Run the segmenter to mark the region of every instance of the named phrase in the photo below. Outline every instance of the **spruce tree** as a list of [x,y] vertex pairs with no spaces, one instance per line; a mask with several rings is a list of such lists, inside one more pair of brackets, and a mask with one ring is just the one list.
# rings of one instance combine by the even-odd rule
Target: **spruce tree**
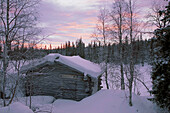
[[78,55],[83,58],[85,58],[85,45],[82,40],[82,38],[81,38],[77,40],[76,43],[77,55]]
[[153,68],[152,77],[153,89],[153,93],[155,98],[154,99],[159,106],[167,108],[170,110],[170,24],[169,26],[170,20],[170,1],[169,3],[165,10],[159,12],[160,16],[162,16],[163,17],[162,22],[164,23],[164,27],[160,28],[155,30],[155,38],[154,43],[155,47],[153,51],[154,55]]

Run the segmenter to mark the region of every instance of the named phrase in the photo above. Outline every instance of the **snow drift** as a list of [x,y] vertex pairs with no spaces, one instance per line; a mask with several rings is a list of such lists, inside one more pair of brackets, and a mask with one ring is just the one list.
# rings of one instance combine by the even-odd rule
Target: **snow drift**
[[11,105],[6,107],[0,108],[0,113],[35,113],[30,109],[28,109],[30,108],[18,102],[16,102],[12,104]]
[[133,106],[131,107],[129,106],[128,101],[128,95],[129,93],[125,91],[115,90],[102,90],[91,96],[86,98],[79,102],[62,100],[56,100],[53,104],[54,106],[53,113],[156,113],[156,105],[146,99],[146,98],[138,96],[134,94],[133,95]]
[[[129,106],[128,101],[128,96],[129,92],[125,91],[117,90],[101,90],[93,95],[82,100],[78,102],[76,101],[70,100],[58,99],[54,101],[52,97],[44,97],[38,96],[33,97],[34,100],[32,101],[36,103],[36,105],[34,104],[35,109],[34,109],[36,113],[47,113],[45,112],[54,113],[169,113],[161,111],[159,107],[152,103],[153,102],[148,101],[146,97],[143,97],[133,94],[133,106],[131,107]],[[28,107],[18,102],[15,102],[8,107],[0,108],[0,113],[33,113]],[[21,100],[20,100],[21,102],[23,101]]]

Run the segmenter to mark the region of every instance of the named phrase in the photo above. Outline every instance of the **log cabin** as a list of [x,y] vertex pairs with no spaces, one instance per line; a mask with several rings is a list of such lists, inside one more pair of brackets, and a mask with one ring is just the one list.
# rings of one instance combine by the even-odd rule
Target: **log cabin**
[[25,96],[34,95],[41,95],[52,96],[58,99],[60,98],[65,99],[78,100],[76,101],[82,100],[82,99],[95,93],[102,88],[101,85],[101,76],[103,72],[100,66],[94,63],[84,59],[78,56],[64,56],[60,54],[56,53],[54,53],[46,56],[41,59],[33,61],[33,62],[28,64],[21,67],[21,72],[26,75],[25,76],[23,81],[24,85],[24,92]]

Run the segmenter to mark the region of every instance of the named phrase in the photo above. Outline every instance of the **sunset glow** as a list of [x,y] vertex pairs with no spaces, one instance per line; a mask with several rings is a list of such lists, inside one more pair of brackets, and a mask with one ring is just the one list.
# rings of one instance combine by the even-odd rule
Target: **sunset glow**
[[[92,33],[93,33],[97,23],[97,15],[99,14],[99,10],[101,6],[106,5],[110,5],[114,1],[110,0],[42,0],[41,5],[40,3],[41,7],[39,8],[40,16],[40,23],[37,25],[43,29],[43,35],[47,36],[48,35],[49,35],[48,39],[47,39],[41,43],[48,45],[52,44],[54,48],[66,42],[67,41],[75,42],[77,39],[82,38],[84,43],[90,43],[92,39],[90,37]],[[157,0],[145,1],[141,0],[137,0],[138,6],[140,6],[139,13],[141,15],[136,15],[137,17],[144,16],[151,6],[152,2],[155,1],[159,1]]]

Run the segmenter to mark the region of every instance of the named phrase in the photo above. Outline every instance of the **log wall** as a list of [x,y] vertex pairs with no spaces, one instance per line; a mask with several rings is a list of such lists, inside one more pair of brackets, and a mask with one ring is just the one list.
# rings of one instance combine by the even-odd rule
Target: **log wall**
[[76,100],[80,100],[90,95],[91,95],[91,88],[93,84],[89,76],[87,80],[84,80],[84,74],[78,71],[63,64],[57,63],[53,64],[55,65],[48,65],[48,64],[43,66],[38,69],[36,68],[34,71],[33,69],[27,73],[27,76],[25,82],[25,92],[27,96],[30,95],[45,95],[54,96],[55,98],[59,98]]

